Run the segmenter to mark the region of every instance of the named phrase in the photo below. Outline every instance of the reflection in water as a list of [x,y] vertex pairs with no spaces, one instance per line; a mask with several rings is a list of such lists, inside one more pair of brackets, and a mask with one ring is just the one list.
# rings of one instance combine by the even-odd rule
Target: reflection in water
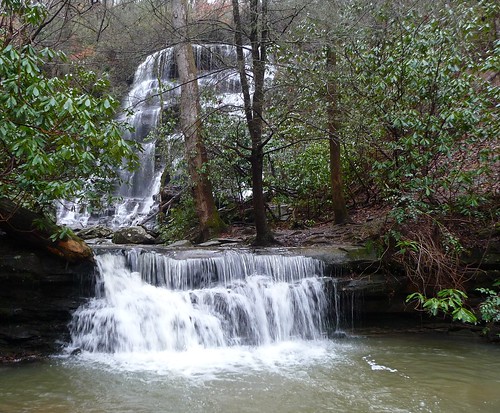
[[407,336],[402,337],[352,338],[340,341],[284,342],[266,346],[201,349],[196,352],[179,352],[95,354],[85,352],[75,357],[58,358],[42,363],[0,368],[0,412],[226,412],[392,412],[500,412],[500,349],[493,346],[442,338]]

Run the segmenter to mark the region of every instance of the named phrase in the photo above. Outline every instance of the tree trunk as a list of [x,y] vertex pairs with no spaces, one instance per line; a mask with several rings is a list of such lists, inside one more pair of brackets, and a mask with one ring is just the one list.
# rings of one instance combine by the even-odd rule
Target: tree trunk
[[336,69],[336,54],[330,47],[327,51],[327,69],[330,75],[330,79],[327,84],[328,122],[330,161],[330,175],[332,190],[332,196],[334,216],[334,220],[335,224],[345,224],[348,220],[348,215],[345,201],[343,193],[343,184],[341,164],[341,145],[338,137],[339,123],[338,96],[337,88],[333,76]]
[[57,234],[61,233],[62,228],[53,223],[52,221],[45,217],[19,206],[7,198],[0,198],[0,228],[7,233],[10,237],[19,241],[47,251],[69,262],[78,262],[92,260],[93,253],[90,247],[82,240],[71,233],[66,234],[61,238],[57,240]]
[[189,173],[193,187],[193,192],[202,240],[205,240],[221,231],[224,226],[216,208],[212,191],[212,187],[205,169],[208,160],[202,134],[201,110],[197,77],[197,69],[195,63],[192,45],[189,40],[187,11],[188,7],[187,0],[173,0],[173,24],[177,38],[175,49],[175,54],[181,86],[180,111],[180,123],[185,142],[186,156]]
[[237,50],[237,61],[244,101],[244,110],[251,141],[251,154],[249,158],[251,164],[253,204],[256,233],[255,245],[264,246],[274,242],[273,237],[267,222],[263,183],[264,146],[263,133],[264,76],[267,54],[267,0],[260,1],[256,0],[250,0],[250,33],[249,37],[251,45],[252,65],[254,87],[253,100],[250,95],[250,89],[246,71],[243,49],[242,25],[238,0],[232,0],[233,12],[233,19],[235,26],[235,42]]

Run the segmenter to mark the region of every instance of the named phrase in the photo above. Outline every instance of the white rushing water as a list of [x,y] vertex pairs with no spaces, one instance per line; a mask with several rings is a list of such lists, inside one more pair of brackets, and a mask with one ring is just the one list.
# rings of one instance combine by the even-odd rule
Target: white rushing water
[[[160,368],[157,363],[162,359],[171,366],[173,360],[191,360],[210,355],[210,359],[229,359],[236,363],[252,354],[259,359],[273,345],[279,344],[270,354],[278,348],[286,352],[304,349],[304,340],[320,340],[326,338],[325,319],[328,304],[323,288],[323,263],[312,258],[227,252],[213,257],[178,260],[157,253],[138,250],[130,250],[122,254],[105,254],[97,257],[99,272],[96,297],[75,312],[71,325],[72,349],[77,348],[101,358],[113,353],[115,361],[119,364],[132,358],[142,365],[147,360],[154,360],[155,369]],[[254,349],[261,346],[260,352]]]
[[[63,201],[59,203],[57,213],[58,223],[74,228],[80,228],[90,225],[100,224],[115,228],[140,224],[154,213],[158,207],[161,177],[166,162],[178,162],[182,154],[166,155],[156,147],[157,139],[150,134],[162,123],[162,114],[169,116],[178,111],[176,107],[180,93],[180,89],[173,48],[169,47],[151,54],[137,67],[132,85],[122,104],[123,111],[119,118],[133,127],[133,132],[124,131],[124,138],[139,142],[144,149],[138,153],[139,168],[134,172],[122,171],[120,175],[124,183],[116,189],[115,194],[119,200],[101,213],[92,215],[77,201]],[[236,70],[236,50],[234,46],[219,44],[194,45],[195,62],[198,70],[200,89],[210,97],[203,106],[216,107],[225,111],[241,114],[242,101],[239,77]],[[174,133],[169,137],[162,139],[179,141],[179,135]],[[169,146],[167,142],[162,142],[163,147]],[[272,78],[272,70],[267,77]]]

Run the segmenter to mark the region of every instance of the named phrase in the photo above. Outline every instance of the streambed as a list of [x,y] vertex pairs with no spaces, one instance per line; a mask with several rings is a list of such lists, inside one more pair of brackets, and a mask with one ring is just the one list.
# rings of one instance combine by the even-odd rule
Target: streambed
[[44,362],[0,367],[0,412],[145,412],[218,412],[285,412],[290,413],[327,412],[500,412],[500,347],[443,336],[407,336],[351,337],[343,340],[289,341],[263,346],[238,346],[226,348],[192,349],[186,352],[145,352],[108,354],[83,352],[76,356],[56,356]]
[[313,258],[285,255],[259,255],[232,251],[195,258],[170,257],[156,251],[131,250],[106,252],[97,256],[98,270],[94,296],[77,309],[69,326],[71,337],[65,351],[42,362],[0,366],[0,413],[22,412],[51,413],[165,412],[214,413],[245,412],[268,413],[347,412],[500,412],[500,346],[441,335],[356,336],[355,332],[342,339],[328,339],[331,332],[351,332],[352,322],[342,323],[353,310],[344,306],[334,278],[325,276],[324,263]]

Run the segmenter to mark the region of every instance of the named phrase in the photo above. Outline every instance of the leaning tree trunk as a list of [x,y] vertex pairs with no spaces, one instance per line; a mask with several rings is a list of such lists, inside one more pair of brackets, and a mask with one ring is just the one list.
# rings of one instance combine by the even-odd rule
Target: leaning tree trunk
[[71,233],[67,233],[63,236],[59,236],[62,232],[62,228],[58,226],[46,217],[19,206],[7,198],[0,198],[0,228],[8,234],[11,238],[15,239],[24,244],[30,245],[36,248],[42,249],[69,262],[76,262],[92,260],[93,254],[89,246],[82,240]]
[[196,210],[200,226],[201,238],[205,240],[219,232],[224,226],[216,208],[212,191],[212,187],[206,171],[206,166],[208,159],[202,135],[201,110],[197,77],[197,71],[194,58],[193,49],[188,36],[187,0],[173,0],[173,25],[176,32],[177,42],[175,49],[175,54],[181,85],[180,112],[180,124],[184,136],[188,169],[192,183]]
[[[331,80],[327,84],[327,90],[326,92],[328,104],[328,126],[329,138],[330,160],[330,175],[332,191],[332,197],[334,216],[334,223],[341,224],[348,222],[348,215],[344,196],[343,195],[343,184],[341,164],[341,148],[338,136],[339,124],[338,97],[337,87],[334,80]],[[330,47],[327,51],[327,67],[331,79],[336,69],[336,54]]]
[[251,139],[251,154],[249,158],[251,164],[253,205],[256,233],[255,245],[264,246],[274,242],[273,237],[267,222],[263,182],[264,147],[263,130],[264,77],[265,73],[267,38],[267,0],[262,1],[254,0],[250,1],[250,32],[249,37],[251,45],[252,65],[254,87],[253,100],[250,95],[250,88],[245,67],[245,59],[243,51],[244,44],[242,35],[243,31],[238,0],[232,0],[233,12],[233,19],[235,26],[235,41],[237,53],[237,61],[244,102],[244,109],[247,125]]

